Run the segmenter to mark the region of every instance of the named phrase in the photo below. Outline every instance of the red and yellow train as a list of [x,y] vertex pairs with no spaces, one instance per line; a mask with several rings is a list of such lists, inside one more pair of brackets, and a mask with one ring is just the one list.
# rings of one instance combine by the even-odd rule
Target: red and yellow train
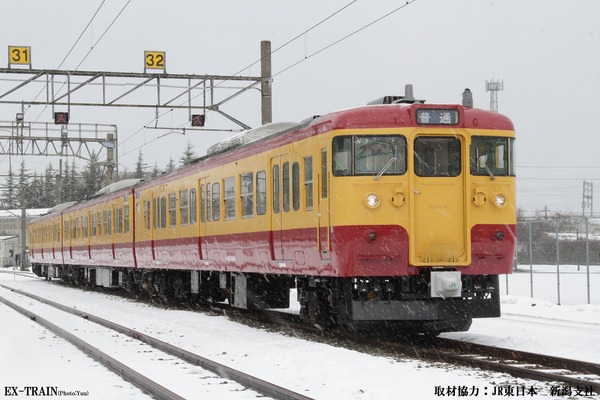
[[498,275],[511,273],[515,248],[516,214],[513,123],[504,115],[463,105],[429,104],[401,97],[386,97],[377,103],[315,117],[298,124],[278,123],[253,129],[216,146],[193,164],[151,180],[112,185],[95,199],[57,209],[29,224],[29,256],[36,273],[92,285],[119,286],[160,296],[226,302],[238,308],[289,308],[290,288],[296,287],[301,316],[314,323],[334,323],[355,329],[388,327],[431,333],[469,329],[472,318],[500,316]]

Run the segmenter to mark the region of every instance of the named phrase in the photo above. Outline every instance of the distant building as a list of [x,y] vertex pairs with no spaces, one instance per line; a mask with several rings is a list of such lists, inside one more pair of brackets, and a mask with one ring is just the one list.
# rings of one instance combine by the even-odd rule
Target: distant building
[[17,261],[15,257],[20,249],[20,246],[18,240],[20,239],[16,236],[0,236],[0,268],[15,266]]
[[[21,261],[22,247],[23,243],[27,243],[26,231],[24,240],[21,239],[22,229],[21,220],[22,210],[18,209],[12,210],[0,210],[0,265],[5,267],[16,264],[20,265]],[[26,210],[26,223],[31,219],[47,213],[50,210],[46,208],[44,209],[30,209]]]

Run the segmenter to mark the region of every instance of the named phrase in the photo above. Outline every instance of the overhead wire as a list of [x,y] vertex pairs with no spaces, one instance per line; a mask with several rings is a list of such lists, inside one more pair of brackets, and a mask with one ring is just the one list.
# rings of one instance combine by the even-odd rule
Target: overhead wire
[[[280,75],[304,61],[321,53],[362,31],[384,19],[413,3],[418,0],[408,0],[402,5],[348,34],[332,43],[305,57],[273,75],[271,76],[274,77]],[[329,20],[356,2],[358,0],[354,0],[344,6],[325,18],[291,39],[287,41],[282,45],[271,51],[272,54],[297,40],[307,33]],[[236,75],[256,64],[262,60],[261,58],[233,74]],[[155,139],[127,152],[123,153],[123,155],[129,154],[155,141]],[[145,128],[140,128],[140,129],[120,143],[122,144],[129,140],[142,131]],[[146,126],[161,117],[172,111],[171,109],[147,123]],[[194,99],[204,94],[201,93],[191,98]],[[176,128],[176,129],[180,129],[185,123]],[[219,82],[214,86],[217,86],[224,82]]]
[[[303,33],[298,34],[270,52],[271,55],[292,43],[304,35],[318,27],[358,1],[359,0],[354,0],[334,12],[302,32]],[[121,145],[125,143],[144,130],[148,126],[162,117],[173,111],[172,108],[156,116],[142,127],[121,142]],[[233,73],[232,76],[236,76],[251,67],[262,61],[262,58],[259,59]],[[145,143],[136,148],[122,154],[123,156],[131,153],[157,140],[158,138]],[[224,80],[214,85],[215,88],[225,82]],[[174,129],[180,129],[188,122],[186,122]],[[203,92],[191,98],[194,99],[204,94]]]

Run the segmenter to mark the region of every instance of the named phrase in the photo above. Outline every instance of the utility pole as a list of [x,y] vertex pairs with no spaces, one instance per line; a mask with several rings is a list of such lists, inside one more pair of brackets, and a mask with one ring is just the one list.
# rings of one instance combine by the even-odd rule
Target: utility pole
[[261,103],[262,124],[272,123],[272,79],[271,56],[271,41],[262,41],[261,44]]
[[498,112],[498,91],[503,91],[503,80],[493,81],[486,81],[486,91],[490,92],[490,110],[494,112]]

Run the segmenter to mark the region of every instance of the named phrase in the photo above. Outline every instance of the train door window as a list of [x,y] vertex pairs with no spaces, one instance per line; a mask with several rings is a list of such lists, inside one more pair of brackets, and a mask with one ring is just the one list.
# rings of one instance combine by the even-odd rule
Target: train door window
[[107,229],[106,233],[109,235],[111,235],[112,231],[112,210],[109,210],[107,213]]
[[129,211],[130,213],[129,206],[130,205],[125,205],[124,208],[124,232],[127,233],[129,232],[130,228],[130,218]]
[[187,225],[189,220],[189,203],[188,190],[184,190],[179,192],[180,200],[180,222],[182,226]]
[[162,228],[166,228],[167,224],[167,200],[166,196],[164,196],[160,198],[160,220],[159,227]]
[[254,204],[253,173],[246,173],[240,175],[241,198],[242,204],[242,218],[247,218],[253,216]]
[[294,211],[298,211],[300,207],[300,184],[299,163],[295,161],[292,165],[292,206]]
[[273,173],[272,178],[273,182],[273,213],[279,213],[280,211],[280,170],[279,165],[273,165]]
[[482,175],[501,176],[514,175],[513,162],[514,158],[512,153],[513,149],[513,139],[502,137],[483,137],[473,136],[470,152],[471,175]]
[[324,147],[322,150],[321,148],[321,197],[323,198],[327,198],[328,196],[328,174],[327,155],[327,151]]
[[97,214],[97,233],[99,236],[102,235],[102,214],[103,213],[99,212]]
[[304,157],[304,178],[305,196],[306,210],[312,210],[313,206],[313,174],[312,161],[312,157]]
[[[203,183],[200,187],[200,219],[202,223],[206,221],[206,201],[205,186]],[[208,189],[208,184],[207,187]]]
[[116,208],[114,211],[115,216],[114,214],[115,219],[114,224],[115,225],[114,229],[115,233],[121,234],[123,230],[122,223],[122,208]]
[[257,196],[256,203],[256,211],[257,215],[262,215],[266,214],[266,171],[259,171],[256,176],[256,186],[257,190],[256,192]]
[[176,218],[176,193],[170,193],[169,196],[169,223],[170,227],[172,227],[176,226],[177,219]]
[[455,177],[461,174],[461,140],[455,137],[417,137],[414,143],[414,158],[415,172],[418,176],[425,177]]
[[151,202],[149,201],[144,201],[144,214],[146,230],[150,230],[151,224]]
[[189,205],[190,209],[189,214],[190,224],[196,224],[197,218],[197,198],[196,189],[191,189],[189,192]]
[[235,218],[235,182],[234,177],[229,177],[224,179],[224,193],[225,217],[226,220],[231,220]]
[[152,205],[152,212],[153,228],[156,229],[157,229],[158,214],[158,200],[155,198],[153,198]]
[[218,221],[220,218],[220,185],[219,183],[216,183],[212,184],[212,218],[213,221]]
[[284,212],[290,212],[290,173],[289,162],[284,162],[282,168],[282,180],[283,204],[283,208]]

